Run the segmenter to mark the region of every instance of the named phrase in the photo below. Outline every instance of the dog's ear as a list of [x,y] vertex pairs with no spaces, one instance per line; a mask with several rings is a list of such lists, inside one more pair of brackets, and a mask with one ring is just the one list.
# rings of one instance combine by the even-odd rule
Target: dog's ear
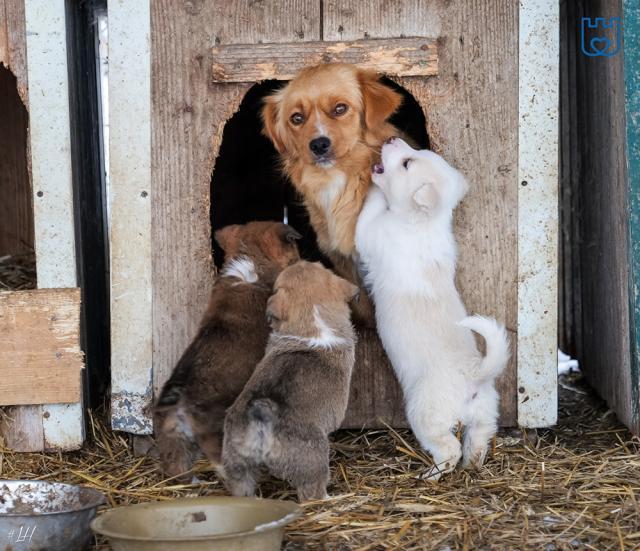
[[440,201],[439,195],[432,183],[423,183],[414,193],[412,198],[417,207],[421,210],[427,213],[430,213],[437,208]]
[[237,224],[226,226],[214,233],[214,238],[221,248],[227,253],[237,250],[240,240],[240,232],[241,226]]
[[363,101],[365,123],[368,129],[372,129],[376,128],[386,121],[399,107],[402,102],[402,96],[387,86],[380,82],[379,76],[376,72],[368,70],[360,70],[358,75]]
[[344,296],[346,301],[348,302],[354,299],[359,299],[360,288],[352,283],[343,278],[336,276],[338,280],[338,285],[340,290]]
[[301,239],[302,235],[292,227],[286,224],[282,224],[281,229],[280,236],[283,242],[290,244],[295,244],[296,241]]
[[282,321],[286,321],[286,302],[283,290],[278,290],[267,300],[266,316],[268,324],[273,328],[277,328]]
[[261,113],[263,124],[263,134],[269,138],[278,152],[280,154],[284,153],[286,149],[280,133],[278,120],[280,108],[281,99],[280,95],[276,93],[265,98]]

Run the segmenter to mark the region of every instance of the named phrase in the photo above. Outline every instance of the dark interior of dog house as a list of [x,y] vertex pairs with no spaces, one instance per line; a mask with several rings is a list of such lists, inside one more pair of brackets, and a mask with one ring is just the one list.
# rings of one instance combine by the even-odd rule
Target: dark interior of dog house
[[[27,152],[28,113],[18,93],[16,78],[9,69],[0,64],[0,164],[3,168],[0,172],[0,257],[12,255],[28,255],[33,253],[33,223],[31,190],[29,184]],[[24,281],[24,285],[35,286],[35,282]]]
[[[303,235],[299,245],[304,258],[329,262],[318,250],[315,234],[310,224],[306,210],[298,194],[279,167],[277,152],[267,137],[263,135],[260,111],[265,97],[282,87],[284,82],[269,80],[253,86],[244,97],[239,109],[226,124],[219,155],[216,161],[211,180],[211,223],[212,233],[228,224],[242,224],[254,220],[285,220]],[[390,122],[405,132],[420,149],[429,147],[425,115],[414,97],[402,87],[385,77],[384,82],[403,96],[402,107],[391,117]],[[217,243],[212,239],[215,264],[220,268],[224,257]]]

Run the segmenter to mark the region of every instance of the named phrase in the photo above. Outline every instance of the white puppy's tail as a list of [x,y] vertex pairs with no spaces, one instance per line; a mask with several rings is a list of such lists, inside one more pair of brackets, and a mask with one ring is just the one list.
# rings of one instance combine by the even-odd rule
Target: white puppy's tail
[[486,340],[486,354],[479,366],[476,376],[479,380],[488,381],[495,379],[505,368],[510,356],[510,351],[509,342],[505,328],[493,319],[488,318],[478,315],[474,315],[465,318],[458,323],[459,326],[465,327],[481,335]]

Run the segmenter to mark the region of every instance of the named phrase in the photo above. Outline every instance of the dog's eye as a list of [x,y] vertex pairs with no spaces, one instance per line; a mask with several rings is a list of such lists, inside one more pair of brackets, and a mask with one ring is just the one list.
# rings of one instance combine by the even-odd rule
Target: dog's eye
[[290,121],[295,125],[299,125],[303,123],[304,121],[304,115],[301,113],[297,112],[293,114],[292,114],[290,118]]
[[340,103],[335,106],[334,111],[334,115],[340,116],[347,112],[348,108],[347,104],[341,103]]
[[409,158],[403,160],[402,165],[405,169],[408,169],[409,163],[410,165],[411,159]]

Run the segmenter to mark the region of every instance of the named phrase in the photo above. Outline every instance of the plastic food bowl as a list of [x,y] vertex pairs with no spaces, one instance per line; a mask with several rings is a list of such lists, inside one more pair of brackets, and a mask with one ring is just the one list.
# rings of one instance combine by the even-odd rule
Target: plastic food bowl
[[301,514],[300,508],[295,502],[253,498],[213,497],[189,498],[140,504],[112,509],[92,520],[91,528],[97,533],[107,537],[113,551],[145,551],[222,550],[259,551],[280,550],[285,526]]
[[0,549],[16,551],[38,550],[59,551],[82,550],[90,544],[92,535],[89,524],[96,514],[97,507],[105,502],[105,496],[96,490],[68,484],[20,480],[0,480]]

